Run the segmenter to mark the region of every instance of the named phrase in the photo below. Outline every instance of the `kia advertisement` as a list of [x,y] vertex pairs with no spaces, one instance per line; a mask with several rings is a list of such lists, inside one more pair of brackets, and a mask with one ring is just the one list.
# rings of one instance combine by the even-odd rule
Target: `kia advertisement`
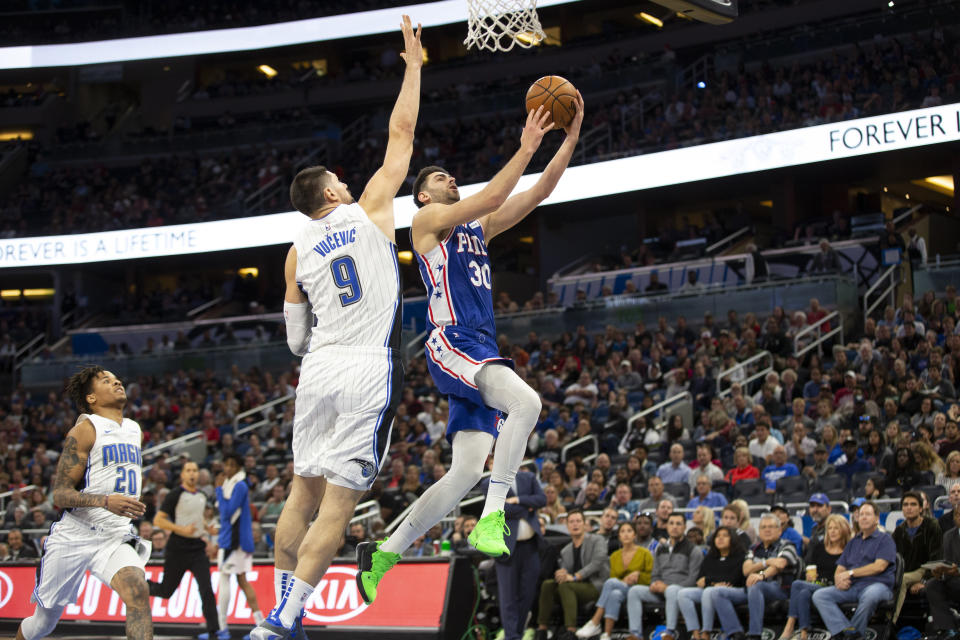
[[[448,561],[440,562],[404,562],[392,569],[381,582],[376,603],[366,606],[356,589],[356,565],[332,565],[305,607],[304,625],[342,627],[440,629],[451,566]],[[62,619],[110,622],[124,622],[126,609],[116,592],[88,573],[83,580],[77,600],[66,607]],[[0,566],[0,618],[20,620],[32,614],[34,606],[30,601],[35,579],[36,566]],[[150,598],[154,623],[179,623],[203,625],[202,607],[196,582],[188,572],[170,599]],[[257,563],[247,576],[266,615],[274,604],[273,565]],[[231,625],[254,627],[253,613],[244,595],[233,578],[228,621]],[[150,565],[145,568],[147,580],[161,581],[163,576],[163,566]],[[218,572],[214,567],[210,577],[215,593],[219,583]]]

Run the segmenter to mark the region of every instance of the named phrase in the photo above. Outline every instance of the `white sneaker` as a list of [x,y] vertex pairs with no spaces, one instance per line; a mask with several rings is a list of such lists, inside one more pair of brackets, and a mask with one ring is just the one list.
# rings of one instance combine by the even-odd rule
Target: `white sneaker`
[[611,640],[611,638],[610,634],[606,633],[602,633],[600,636],[600,640]]
[[591,619],[588,622],[575,632],[576,637],[583,639],[591,638],[599,634],[603,629]]

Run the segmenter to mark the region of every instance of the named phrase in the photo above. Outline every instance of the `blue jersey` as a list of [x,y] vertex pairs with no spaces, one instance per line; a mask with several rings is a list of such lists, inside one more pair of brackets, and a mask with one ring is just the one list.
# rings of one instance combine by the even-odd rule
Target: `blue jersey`
[[476,221],[455,227],[439,245],[423,255],[418,255],[419,269],[427,291],[428,299],[427,320],[431,329],[448,326],[459,326],[471,329],[495,339],[496,335],[493,309],[491,268],[480,222]]

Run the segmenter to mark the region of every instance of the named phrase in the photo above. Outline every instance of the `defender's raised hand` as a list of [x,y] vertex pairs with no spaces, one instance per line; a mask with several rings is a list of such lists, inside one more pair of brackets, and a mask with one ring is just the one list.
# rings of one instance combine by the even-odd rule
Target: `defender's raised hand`
[[541,105],[535,111],[531,110],[528,114],[525,126],[521,135],[521,148],[533,153],[539,147],[546,132],[550,131],[554,127],[550,112]]
[[421,40],[422,25],[419,22],[415,31],[413,30],[411,18],[407,15],[403,15],[402,19],[401,28],[404,40],[404,52],[399,53],[408,66],[422,66],[423,58]]

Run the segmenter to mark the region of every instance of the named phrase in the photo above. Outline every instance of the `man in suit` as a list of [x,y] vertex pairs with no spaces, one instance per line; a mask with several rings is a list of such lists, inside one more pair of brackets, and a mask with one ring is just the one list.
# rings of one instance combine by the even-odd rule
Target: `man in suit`
[[953,527],[945,533],[943,538],[944,562],[953,565],[948,569],[933,569],[933,579],[927,581],[925,591],[937,636],[945,640],[953,640],[959,636],[951,611],[951,606],[960,599],[960,571],[958,567],[960,563],[960,518],[960,510],[956,508],[951,512],[953,518]]
[[[546,505],[546,499],[534,473],[520,469],[508,493],[505,503],[505,523],[509,529],[509,534],[503,538],[510,554],[496,559],[496,569],[501,620],[504,632],[504,640],[520,640],[524,634],[524,628],[535,597],[540,568],[539,546],[542,539],[541,530],[536,511]],[[489,477],[481,484],[485,493],[489,486]]]
[[565,630],[559,635],[559,640],[575,640],[577,612],[580,604],[597,599],[603,584],[609,576],[609,560],[606,541],[603,537],[586,532],[584,514],[577,509],[568,511],[566,525],[572,541],[561,549],[558,568],[552,580],[545,580],[541,586],[539,602],[537,640],[546,640],[554,602],[559,599],[562,607],[564,620],[563,626]]

